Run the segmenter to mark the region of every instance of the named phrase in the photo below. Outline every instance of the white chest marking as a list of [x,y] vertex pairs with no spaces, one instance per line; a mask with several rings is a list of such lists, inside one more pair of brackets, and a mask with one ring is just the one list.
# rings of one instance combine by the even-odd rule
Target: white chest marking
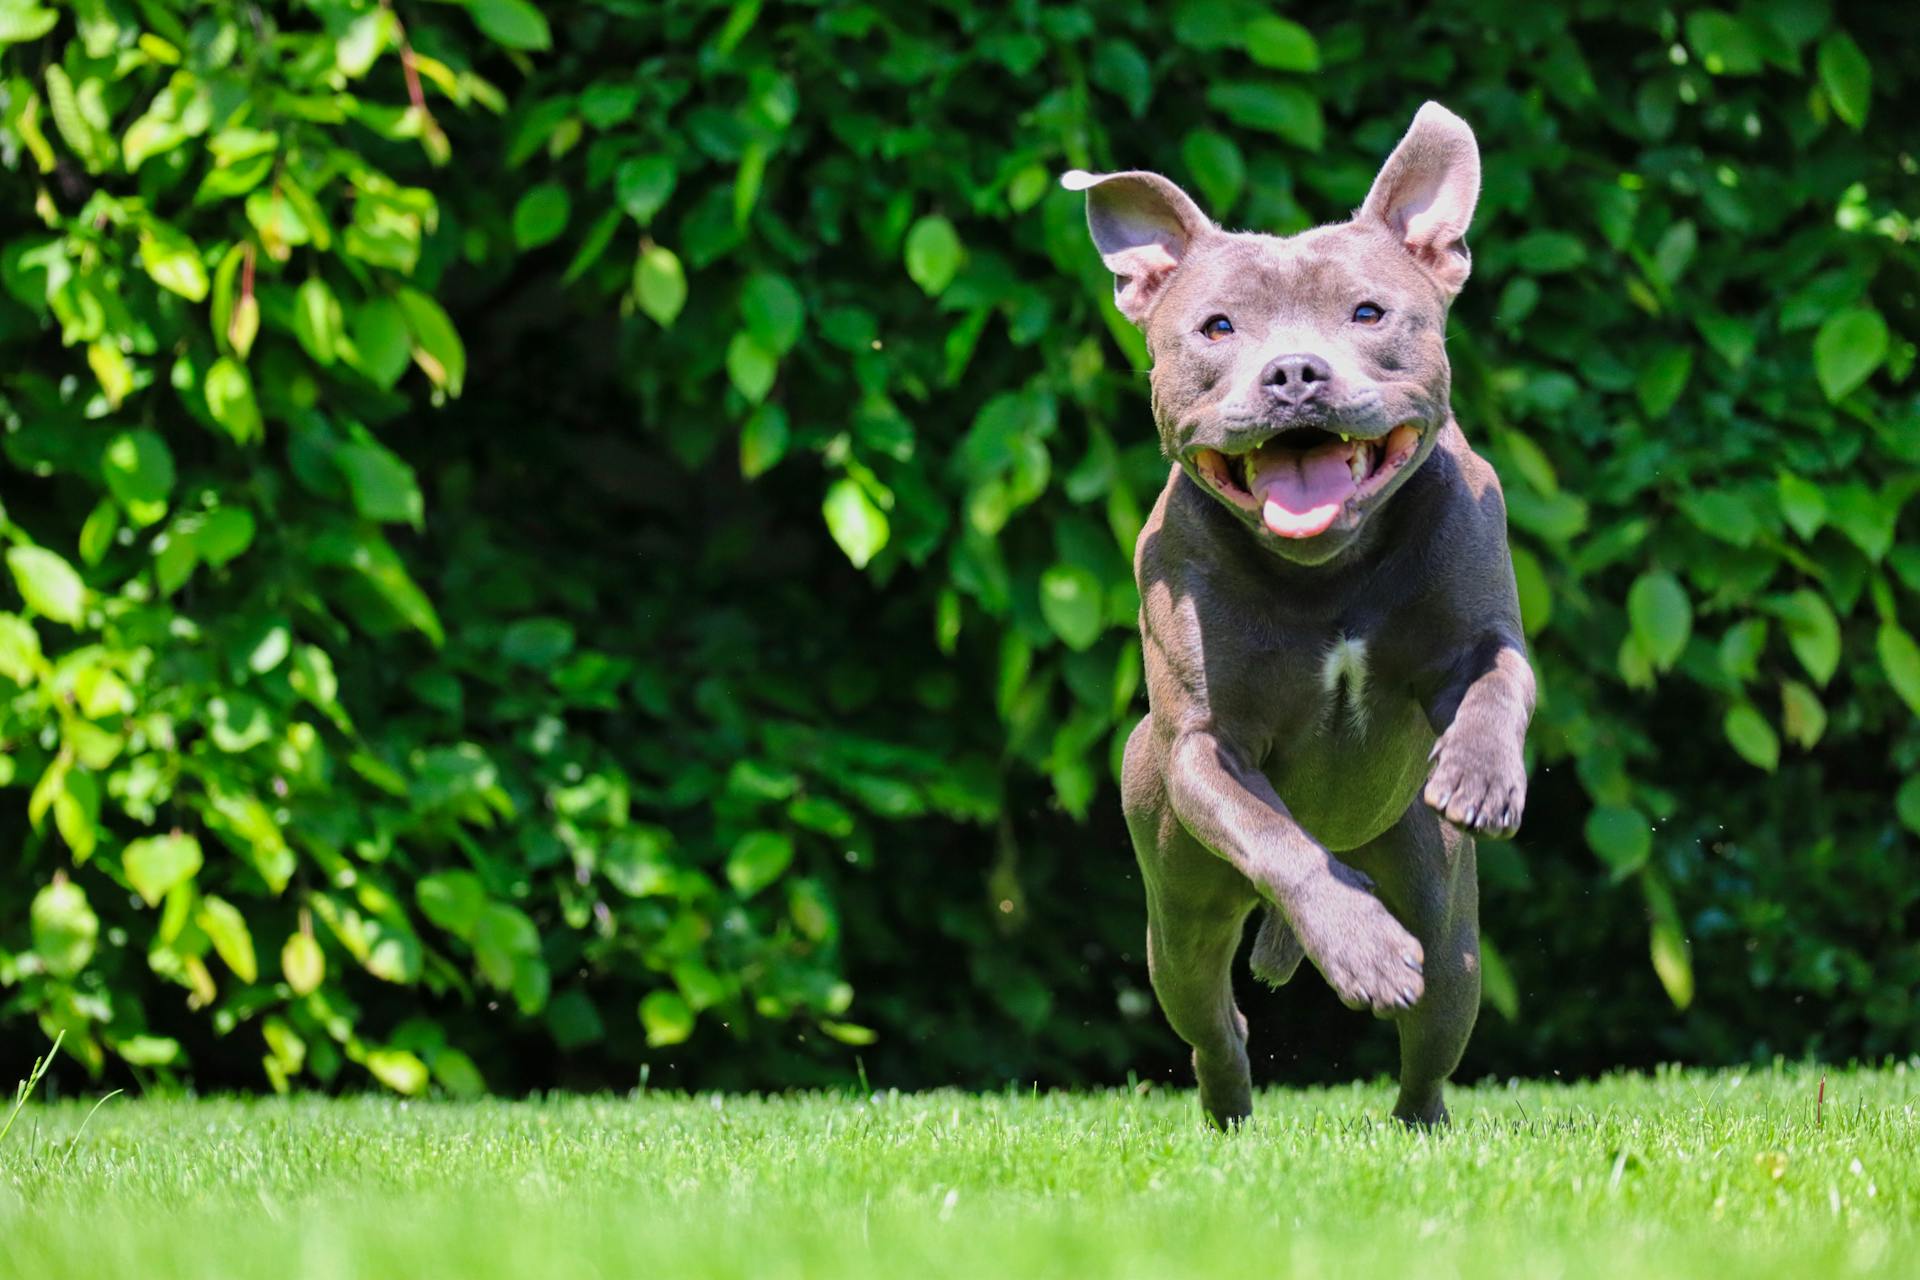
[[1320,670],[1321,685],[1330,698],[1330,705],[1344,704],[1347,719],[1355,729],[1362,731],[1366,728],[1367,706],[1365,697],[1368,679],[1366,642],[1358,637],[1342,636],[1332,643],[1323,657]]

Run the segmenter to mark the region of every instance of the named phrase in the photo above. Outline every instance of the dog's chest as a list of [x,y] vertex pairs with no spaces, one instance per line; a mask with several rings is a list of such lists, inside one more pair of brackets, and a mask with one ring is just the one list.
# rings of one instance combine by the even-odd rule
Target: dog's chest
[[1310,678],[1292,682],[1295,697],[1276,701],[1269,709],[1275,716],[1262,768],[1296,818],[1321,841],[1336,850],[1357,847],[1381,833],[1402,815],[1424,777],[1425,756],[1434,736],[1407,682],[1391,638],[1355,630],[1338,630],[1313,654]]

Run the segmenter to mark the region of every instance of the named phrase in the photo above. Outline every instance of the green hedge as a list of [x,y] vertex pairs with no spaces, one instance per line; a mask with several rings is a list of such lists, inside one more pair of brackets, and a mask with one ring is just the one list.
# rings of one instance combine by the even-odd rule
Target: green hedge
[[[1920,782],[1920,539],[1901,509],[1920,486],[1914,41],[1896,6],[1437,3],[973,5],[421,2],[1,1],[0,231],[0,845],[0,1017],[19,1046],[35,1021],[95,1072],[281,1087],[373,1079],[403,1092],[672,1078],[700,1084],[960,1080],[1112,1078],[1177,1060],[1144,988],[1138,895],[1110,777],[1142,702],[1128,551],[1165,470],[1149,429],[1142,345],[1112,310],[1063,168],[1154,167],[1182,179],[1223,223],[1285,232],[1345,214],[1421,99],[1437,96],[1476,125],[1487,158],[1473,274],[1450,337],[1460,421],[1505,479],[1526,618],[1543,684],[1527,831],[1484,855],[1491,1005],[1470,1069],[1584,1069],[1656,1058],[1909,1052],[1920,1040]],[[1260,1007],[1281,1077],[1382,1064],[1388,1046],[1306,987]]]

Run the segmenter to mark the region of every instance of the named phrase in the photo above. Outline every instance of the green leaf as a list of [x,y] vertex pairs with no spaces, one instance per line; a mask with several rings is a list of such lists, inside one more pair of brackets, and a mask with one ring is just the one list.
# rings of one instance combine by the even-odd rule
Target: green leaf
[[512,232],[516,246],[523,252],[543,246],[558,238],[565,230],[571,215],[571,199],[565,187],[555,182],[547,182],[536,186],[526,192],[515,205],[512,217]]
[[192,540],[199,557],[216,566],[224,565],[242,553],[251,545],[256,528],[252,513],[245,507],[225,506],[205,514]]
[[253,224],[269,254],[285,260],[289,248],[307,244],[315,239],[314,229],[307,223],[297,203],[282,190],[255,190],[246,197],[244,208],[249,221]]
[[391,451],[373,443],[354,443],[341,446],[333,453],[333,460],[347,483],[356,511],[365,518],[384,523],[406,523],[420,529],[424,519],[424,502],[412,468]]
[[538,8],[527,0],[464,0],[465,5],[479,30],[496,43],[512,49],[527,51],[545,51],[551,47],[551,36],[548,21]]
[[572,652],[576,643],[576,633],[573,625],[562,618],[524,618],[511,624],[503,632],[500,644],[501,657],[510,662],[543,670],[553,668]]
[[427,918],[441,928],[461,938],[471,938],[487,900],[486,890],[477,875],[466,871],[449,871],[431,874],[421,879],[415,887],[416,901]]
[[81,886],[61,878],[39,890],[31,904],[30,915],[33,949],[48,972],[56,977],[71,978],[85,968],[94,955],[100,924]]
[[0,5],[0,46],[32,42],[44,36],[58,21],[58,11],[42,7],[31,0],[11,0],[6,5]]
[[1878,657],[1895,691],[1916,715],[1920,715],[1920,645],[1895,621],[1888,619],[1879,627],[1876,644]]
[[221,357],[208,368],[202,387],[210,414],[237,444],[245,444],[263,438],[264,425],[254,394],[253,384],[245,365],[230,357]]
[[1785,680],[1781,686],[1782,712],[1782,728],[1786,738],[1804,748],[1812,748],[1824,734],[1828,718],[1824,707],[1815,693],[1805,685],[1793,680]]
[[34,682],[44,661],[38,634],[29,622],[11,613],[0,613],[0,676],[5,676],[24,688]]
[[1738,547],[1748,547],[1760,536],[1762,529],[1759,517],[1745,494],[1722,489],[1707,489],[1682,496],[1679,501],[1682,509],[1696,526],[1709,535]]
[[294,335],[311,358],[323,366],[331,366],[337,359],[344,335],[344,321],[342,307],[330,287],[319,276],[311,276],[297,289],[293,317]]
[[1778,493],[1782,512],[1788,524],[1803,541],[1811,541],[1827,519],[1827,503],[1823,491],[1816,485],[1791,473],[1783,471],[1778,475]]
[[[428,1069],[418,1056],[408,1051],[390,1048],[382,1048],[367,1051],[364,1062],[366,1069],[387,1088],[406,1096],[415,1096],[423,1092],[429,1082]],[[491,3],[502,3],[506,0],[490,0]],[[511,0],[517,4],[522,0]]]
[[1601,805],[1590,811],[1585,823],[1585,837],[1590,847],[1610,869],[1615,880],[1621,880],[1644,865],[1652,851],[1651,825],[1645,815],[1636,809],[1624,806]]
[[406,314],[398,302],[388,296],[376,296],[354,309],[350,328],[352,343],[350,357],[355,366],[381,388],[392,388],[405,371],[412,358],[412,337],[408,329]]
[[778,879],[792,863],[795,852],[792,837],[784,833],[768,830],[755,830],[744,835],[733,845],[726,863],[726,876],[735,891],[744,897],[750,897]]
[[1212,130],[1196,129],[1187,134],[1182,146],[1182,159],[1215,217],[1224,217],[1237,202],[1245,187],[1246,177],[1245,161],[1239,147],[1228,137]]
[[88,75],[76,86],[60,62],[47,64],[44,76],[48,105],[59,133],[89,172],[100,173],[113,165],[116,147],[110,116],[104,101],[105,84],[98,77]]
[[1037,164],[1030,164],[1023,168],[1008,181],[1006,196],[1009,207],[1014,213],[1024,213],[1046,195],[1051,186],[1051,178],[1044,166]]
[[281,951],[281,968],[289,986],[296,995],[304,996],[318,989],[324,981],[326,969],[324,953],[311,933],[297,931],[289,936]]
[[1855,130],[1862,128],[1869,112],[1871,102],[1872,68],[1860,47],[1846,31],[1834,31],[1823,40],[1818,49],[1817,62],[1820,81],[1835,112],[1843,121]]
[[823,513],[831,535],[856,569],[863,569],[887,544],[891,532],[887,515],[875,504],[862,485],[852,478],[842,478],[830,486],[823,503]]
[[389,42],[396,24],[392,12],[384,9],[362,14],[349,23],[335,45],[335,61],[341,72],[351,79],[357,79],[367,74]]
[[1269,14],[1263,14],[1249,21],[1246,29],[1245,42],[1247,53],[1259,65],[1281,71],[1308,72],[1317,71],[1321,65],[1318,45],[1311,33],[1297,22]]
[[1039,599],[1041,614],[1051,629],[1071,650],[1084,651],[1096,643],[1105,631],[1104,595],[1099,578],[1090,570],[1079,565],[1055,564],[1042,574],[1039,584]]
[[1319,152],[1324,144],[1325,127],[1320,100],[1312,91],[1298,84],[1263,81],[1214,83],[1205,91],[1208,106],[1235,124],[1273,134],[1308,151]]
[[1514,249],[1515,258],[1525,271],[1538,275],[1554,274],[1572,270],[1585,263],[1587,256],[1586,246],[1580,238],[1565,232],[1541,230],[1528,233],[1517,242]]
[[1693,221],[1684,219],[1674,223],[1661,237],[1654,252],[1654,265],[1661,279],[1670,286],[1678,283],[1696,252],[1698,240],[1697,229]]
[[1627,608],[1633,631],[1648,658],[1659,671],[1670,670],[1683,651],[1691,633],[1692,608],[1685,589],[1673,575],[1663,570],[1653,570],[1642,574],[1629,589]]
[[1778,737],[1759,711],[1749,703],[1742,702],[1730,707],[1723,720],[1723,730],[1727,739],[1741,757],[1749,763],[1769,772],[1777,768],[1780,749]]
[[1689,943],[1677,909],[1665,883],[1649,868],[1641,877],[1649,915],[1651,959],[1657,975],[1676,1008],[1683,1010],[1690,1006],[1694,995],[1694,980]]
[[1102,42],[1095,50],[1088,74],[1093,83],[1121,100],[1131,117],[1138,119],[1144,115],[1153,93],[1152,68],[1143,54],[1130,41],[1111,39]]
[[203,865],[202,847],[194,836],[173,834],[139,839],[127,844],[122,856],[122,867],[129,883],[150,906],[156,906],[173,888],[192,878]]
[[1709,73],[1715,75],[1751,75],[1763,70],[1762,46],[1751,29],[1740,18],[1720,10],[1702,9],[1687,14],[1686,27],[1688,41]]
[[1519,1017],[1520,1003],[1517,985],[1504,955],[1494,945],[1491,939],[1483,935],[1479,941],[1483,1002],[1492,1005],[1506,1020],[1513,1021]]
[[112,438],[102,453],[101,466],[102,475],[115,500],[131,510],[142,523],[150,523],[162,513],[151,509],[159,506],[162,510],[175,482],[175,470],[172,454],[162,438],[153,431],[144,428],[121,433]]
[[238,908],[218,896],[208,895],[202,898],[195,920],[211,941],[217,953],[229,969],[243,982],[251,984],[258,979],[257,964],[253,940],[244,917]]
[[538,957],[539,935],[537,928],[525,913],[508,904],[490,901],[482,906],[475,922],[471,939],[478,968],[490,984],[502,990],[514,990],[527,962]]
[[771,390],[777,375],[779,357],[748,332],[743,330],[734,334],[726,352],[726,366],[730,382],[751,404],[760,404]]
[[1525,547],[1512,546],[1511,554],[1524,631],[1529,637],[1538,634],[1550,623],[1553,611],[1553,595],[1540,560]]
[[743,425],[740,442],[740,465],[743,476],[749,479],[756,478],[777,465],[787,452],[790,436],[789,420],[785,409],[776,403],[761,406]]
[[1833,314],[1821,325],[1815,337],[1813,350],[1816,376],[1828,401],[1836,403],[1862,385],[1886,357],[1889,344],[1889,332],[1885,321],[1879,312],[1869,307],[1856,307]]
[[119,1057],[134,1066],[156,1066],[161,1067],[175,1065],[183,1055],[179,1041],[169,1038],[142,1034],[130,1036],[116,1042],[113,1047]]
[[639,1004],[639,1018],[645,1030],[648,1046],[658,1048],[679,1044],[689,1038],[694,1028],[695,1014],[683,997],[674,991],[659,990],[649,993]]
[[78,629],[84,621],[86,588],[79,575],[66,560],[54,552],[39,547],[17,546],[7,550],[6,560],[16,585],[27,606],[42,616]]
[[1718,652],[1719,665],[1727,675],[1737,681],[1755,679],[1758,672],[1758,661],[1765,648],[1768,630],[1765,619],[1749,618],[1734,625],[1723,635]]
[[769,273],[757,273],[748,280],[741,294],[741,313],[746,330],[757,341],[777,355],[785,355],[800,338],[805,318],[805,306],[799,292],[786,277]]
[[633,285],[635,296],[641,310],[664,328],[671,328],[687,299],[688,286],[680,260],[671,250],[656,244],[646,244],[636,260]]
[[1670,345],[1648,362],[1641,372],[1636,385],[1636,394],[1643,409],[1649,418],[1664,418],[1685,391],[1693,366],[1693,352],[1691,347],[1683,345]]
[[1895,798],[1895,811],[1902,824],[1915,834],[1920,835],[1920,773],[1906,779],[1899,788]]
[[619,205],[643,227],[648,226],[653,218],[671,197],[677,183],[677,171],[671,159],[664,155],[655,154],[632,158],[622,163],[615,174],[615,198]]
[[[95,505],[82,527],[78,540],[78,547],[82,561],[89,566],[97,566],[111,549],[120,528],[120,509],[111,498],[104,498]],[[156,520],[166,512],[163,504],[157,507],[141,506],[142,513],[152,512]]]
[[139,255],[143,267],[154,281],[170,291],[197,303],[205,299],[209,286],[208,274],[195,246],[188,238],[168,228],[156,227],[143,234],[139,244]]
[[1825,599],[1813,591],[1804,589],[1772,602],[1772,610],[1781,620],[1791,649],[1818,686],[1825,687],[1837,669],[1840,656],[1840,635],[1838,622]]
[[458,333],[444,309],[430,296],[413,288],[403,288],[394,295],[413,339],[412,357],[431,381],[455,397],[462,393],[466,369],[466,352]]
[[1876,564],[1885,559],[1893,546],[1899,509],[1907,495],[1896,483],[1880,493],[1858,480],[1830,485],[1826,491],[1828,502],[1828,524],[1840,532]]
[[905,238],[904,255],[909,277],[930,297],[941,295],[957,275],[963,256],[961,241],[952,223],[940,215],[927,215],[915,222]]

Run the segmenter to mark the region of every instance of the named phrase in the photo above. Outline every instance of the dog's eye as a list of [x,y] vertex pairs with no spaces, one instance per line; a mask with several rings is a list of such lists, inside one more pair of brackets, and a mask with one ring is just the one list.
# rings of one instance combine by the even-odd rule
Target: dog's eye
[[1384,310],[1379,306],[1371,302],[1363,302],[1356,307],[1352,316],[1354,322],[1366,325],[1375,325],[1384,317]]
[[1201,327],[1201,332],[1211,341],[1216,341],[1233,333],[1234,329],[1230,320],[1223,315],[1215,315],[1207,320]]

